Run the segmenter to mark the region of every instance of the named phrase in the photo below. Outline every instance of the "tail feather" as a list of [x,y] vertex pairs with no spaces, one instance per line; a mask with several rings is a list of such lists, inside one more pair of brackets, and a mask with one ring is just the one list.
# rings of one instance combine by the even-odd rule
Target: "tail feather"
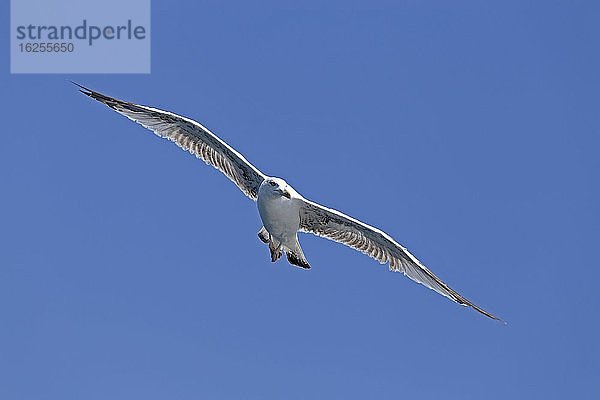
[[299,254],[288,250],[287,252],[286,250],[286,256],[289,263],[296,266],[300,267],[304,269],[309,269],[311,268],[309,264],[305,258],[303,254]]
[[286,256],[289,263],[304,269],[310,269],[310,265],[306,259],[297,239],[296,237],[294,246],[286,249]]

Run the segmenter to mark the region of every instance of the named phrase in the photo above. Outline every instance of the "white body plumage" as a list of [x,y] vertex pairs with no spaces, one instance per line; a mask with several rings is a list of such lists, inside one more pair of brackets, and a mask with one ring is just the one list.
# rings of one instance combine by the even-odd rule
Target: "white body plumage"
[[272,262],[278,260],[284,251],[287,255],[289,260],[294,264],[306,268],[310,267],[304,256],[297,238],[297,233],[300,228],[300,210],[303,198],[290,186],[284,180],[279,178],[267,177],[261,184],[258,191],[257,204],[263,227],[259,233],[259,237],[270,246]]
[[300,223],[299,211],[300,205],[288,190],[289,188],[282,179],[273,178],[264,180],[259,189],[257,203],[259,212],[263,225],[270,235],[276,240],[286,245],[295,240],[296,234],[299,229]]

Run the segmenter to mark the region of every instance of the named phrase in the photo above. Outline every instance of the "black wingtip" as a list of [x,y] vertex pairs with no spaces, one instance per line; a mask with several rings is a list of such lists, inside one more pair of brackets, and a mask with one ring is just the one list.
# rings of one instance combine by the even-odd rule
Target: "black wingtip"
[[118,103],[124,105],[129,103],[103,94],[94,90],[88,88],[84,86],[73,81],[69,81],[73,84],[78,87],[80,92],[91,98],[103,103],[108,106],[114,109],[114,105]]
[[506,326],[508,323],[504,320],[488,312],[477,306],[470,302],[463,305],[469,306],[478,312],[486,316],[491,319],[496,321]]
[[94,92],[94,91],[88,88],[73,81],[68,81],[71,83],[80,88],[79,91],[84,94],[88,96],[91,96]]

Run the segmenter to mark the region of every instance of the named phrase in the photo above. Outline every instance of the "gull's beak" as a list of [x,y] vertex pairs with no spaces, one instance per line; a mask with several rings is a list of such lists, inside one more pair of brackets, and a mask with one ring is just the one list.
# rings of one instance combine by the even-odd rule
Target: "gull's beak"
[[288,191],[284,189],[280,189],[281,195],[289,199],[291,199],[291,195]]

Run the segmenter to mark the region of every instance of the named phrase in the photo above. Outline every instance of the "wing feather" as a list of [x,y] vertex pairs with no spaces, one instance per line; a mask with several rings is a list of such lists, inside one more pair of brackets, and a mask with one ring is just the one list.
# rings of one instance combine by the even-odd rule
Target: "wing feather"
[[84,94],[106,105],[117,112],[153,131],[157,136],[171,140],[181,148],[189,152],[225,174],[231,181],[235,183],[244,194],[256,201],[260,185],[266,177],[239,153],[199,123],[188,118],[169,112],[125,101],[110,97],[76,84]]
[[348,216],[336,210],[330,209],[309,200],[303,199],[300,209],[300,230],[314,234],[341,243],[357,250],[377,260],[382,264],[389,263],[389,270],[397,272],[401,272],[413,280],[433,290],[459,304],[471,307],[486,316],[496,320],[501,320],[477,306],[452,289],[427,268],[405,248],[384,232]]

